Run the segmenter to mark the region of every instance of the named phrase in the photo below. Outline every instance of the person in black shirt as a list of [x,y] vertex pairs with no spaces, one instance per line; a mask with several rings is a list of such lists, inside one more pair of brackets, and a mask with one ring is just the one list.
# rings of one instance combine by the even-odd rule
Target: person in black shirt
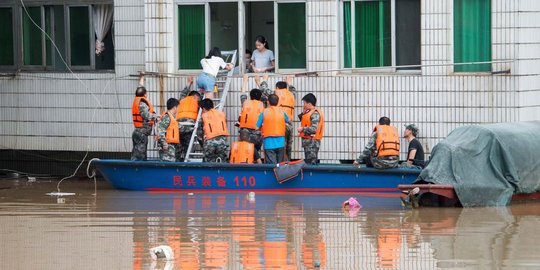
[[414,124],[410,124],[405,126],[404,137],[409,143],[408,152],[406,161],[400,164],[400,168],[423,168],[425,164],[424,151],[422,145],[416,137],[418,133],[418,127]]

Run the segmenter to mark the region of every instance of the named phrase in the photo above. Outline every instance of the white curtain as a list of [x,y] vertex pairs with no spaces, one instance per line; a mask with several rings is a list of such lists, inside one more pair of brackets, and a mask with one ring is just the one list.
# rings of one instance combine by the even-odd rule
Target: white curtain
[[96,41],[95,52],[96,50],[96,55],[100,55],[105,49],[104,45],[103,40],[110,29],[112,24],[113,16],[113,5],[107,5],[102,4],[98,5],[93,5],[93,19],[96,37],[97,37]]

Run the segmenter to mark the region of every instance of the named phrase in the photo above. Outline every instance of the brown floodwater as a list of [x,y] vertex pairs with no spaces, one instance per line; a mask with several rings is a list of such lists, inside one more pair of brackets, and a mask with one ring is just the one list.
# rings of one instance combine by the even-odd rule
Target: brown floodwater
[[[204,194],[135,192],[114,190],[105,181],[98,181],[96,196],[93,181],[67,181],[61,184],[62,192],[74,192],[73,196],[58,197],[45,195],[55,190],[57,181],[41,180],[34,182],[20,180],[0,180],[0,269],[540,269],[540,203],[519,204],[500,208],[426,208],[414,210],[403,208],[398,197],[386,194],[276,194],[216,193]],[[170,246],[174,253],[173,261],[152,260],[149,249],[160,245]],[[342,211],[339,205],[350,196],[355,196],[364,207],[358,211]]]

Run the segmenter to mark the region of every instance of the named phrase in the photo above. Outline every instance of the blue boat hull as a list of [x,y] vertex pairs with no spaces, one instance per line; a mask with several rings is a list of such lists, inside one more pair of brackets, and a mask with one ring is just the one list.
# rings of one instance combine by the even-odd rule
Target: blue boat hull
[[398,191],[397,186],[401,184],[411,184],[418,176],[421,170],[409,169],[395,169],[381,170],[370,168],[360,168],[350,165],[309,165],[304,168],[303,174],[281,184],[276,181],[273,171],[275,165],[265,164],[245,164],[201,163],[176,163],[156,161],[99,160],[91,162],[97,169],[115,188],[120,189],[146,191],[176,191],[197,192],[244,191],[311,192],[369,191]]

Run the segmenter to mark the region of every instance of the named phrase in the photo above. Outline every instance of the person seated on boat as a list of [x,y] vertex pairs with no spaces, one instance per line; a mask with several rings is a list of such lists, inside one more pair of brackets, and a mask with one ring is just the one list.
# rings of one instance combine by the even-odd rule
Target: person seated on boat
[[[249,141],[253,143],[257,152],[260,152],[261,147],[262,143],[261,131],[257,128],[256,124],[259,116],[265,108],[263,102],[261,102],[262,91],[258,89],[252,89],[250,92],[250,100],[247,100],[247,95],[243,94],[241,96],[242,111],[240,113],[238,126],[240,127],[240,131],[244,130],[248,132],[249,136]],[[242,92],[246,91],[243,87]]]
[[265,159],[265,163],[270,164],[276,164],[284,161],[285,157],[284,153],[285,145],[286,125],[289,121],[289,116],[278,107],[279,98],[276,94],[271,94],[268,99],[270,106],[261,113],[256,124],[258,128],[262,130]]
[[159,159],[162,161],[167,161],[172,162],[176,161],[176,149],[180,142],[179,130],[178,123],[176,119],[177,112],[179,103],[177,99],[173,98],[167,99],[167,110],[162,116],[161,120],[158,124],[157,131],[157,138],[156,138],[159,149]]
[[379,119],[379,123],[373,130],[372,134],[367,143],[364,149],[357,159],[354,162],[355,165],[361,164],[365,164],[369,167],[374,167],[378,169],[382,169],[393,168],[397,166],[399,162],[400,137],[396,127],[390,125],[390,120],[388,117],[384,116]]
[[197,130],[197,136],[202,139],[203,138],[203,144],[204,162],[228,162],[229,144],[227,138],[229,134],[227,126],[225,113],[214,108],[214,102],[210,99],[204,99],[200,102],[200,106],[203,110],[201,120],[199,122],[199,126]]
[[302,139],[302,146],[304,149],[305,157],[304,159],[307,164],[317,164],[318,160],[318,153],[320,148],[320,144],[323,136],[324,126],[324,117],[320,109],[316,107],[317,98],[311,92],[302,98],[304,111],[299,116],[301,123],[301,127],[298,128],[299,135]]
[[134,126],[134,130],[132,134],[132,138],[133,146],[131,156],[131,160],[147,160],[147,153],[148,137],[151,133],[154,122],[159,119],[159,115],[155,113],[153,105],[147,97],[147,91],[144,85],[144,74],[140,74],[139,86],[136,90],[134,100],[132,104],[132,117]]
[[285,144],[286,160],[289,161],[291,160],[292,149],[293,139],[293,128],[292,121],[295,115],[295,104],[296,88],[291,85],[293,80],[293,76],[287,76],[285,81],[279,81],[277,82],[273,91],[269,89],[267,81],[266,81],[268,76],[264,76],[262,82],[258,83],[260,85],[259,88],[265,95],[276,94],[279,98],[279,102],[278,106],[286,113],[290,120],[291,121],[287,123],[286,127]]
[[419,140],[416,137],[418,133],[418,127],[414,124],[408,124],[410,125],[405,125],[404,138],[409,142],[407,158],[405,162],[400,163],[399,168],[423,168],[425,165],[425,160],[423,147]]
[[247,129],[240,130],[239,141],[232,144],[231,148],[230,157],[229,159],[231,164],[245,163],[249,164],[256,163],[262,163],[260,156],[254,145],[250,140],[250,134]]
[[191,86],[193,82],[193,77],[188,77],[188,85],[180,93],[180,101],[177,115],[176,115],[179,125],[180,143],[176,155],[176,160],[182,162],[184,161],[191,139],[193,132],[195,123],[197,119],[199,108],[199,103],[201,99],[201,94],[197,91],[192,91]]

